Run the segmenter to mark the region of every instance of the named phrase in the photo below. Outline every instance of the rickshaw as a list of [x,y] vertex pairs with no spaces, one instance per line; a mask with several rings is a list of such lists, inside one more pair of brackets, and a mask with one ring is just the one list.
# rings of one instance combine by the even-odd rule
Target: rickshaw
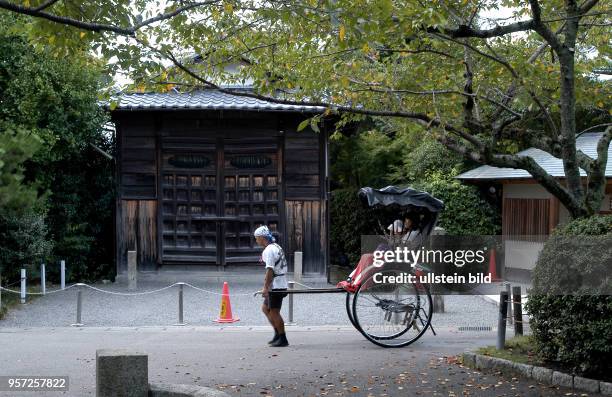
[[[295,289],[286,292],[292,294],[331,293],[346,293],[346,311],[352,325],[369,341],[381,347],[392,348],[403,347],[415,342],[429,329],[435,336],[435,331],[431,324],[433,309],[432,299],[428,285],[419,282],[420,276],[431,270],[424,264],[386,263],[382,266],[374,266],[372,253],[362,254],[360,262],[346,280],[341,282],[334,288]],[[439,214],[444,208],[443,202],[424,192],[409,188],[399,188],[392,185],[381,189],[366,187],[359,189],[358,196],[362,204],[384,219],[378,219],[378,224],[383,233],[380,237],[384,239],[384,243],[378,246],[375,250],[392,250],[402,243],[401,239],[391,233],[387,234],[384,226],[389,219],[393,220],[400,215],[416,214],[422,243],[428,238],[435,226]],[[413,274],[416,278],[416,282],[384,282],[393,278],[404,277],[408,274]]]

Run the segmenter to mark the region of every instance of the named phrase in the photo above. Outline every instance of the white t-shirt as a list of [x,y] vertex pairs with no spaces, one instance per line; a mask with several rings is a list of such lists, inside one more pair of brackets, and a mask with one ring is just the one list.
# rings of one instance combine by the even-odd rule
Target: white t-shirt
[[262,260],[265,264],[265,268],[272,268],[275,275],[272,282],[272,289],[286,289],[288,286],[286,275],[287,269],[287,262],[282,248],[277,243],[271,243],[265,247],[262,253]]

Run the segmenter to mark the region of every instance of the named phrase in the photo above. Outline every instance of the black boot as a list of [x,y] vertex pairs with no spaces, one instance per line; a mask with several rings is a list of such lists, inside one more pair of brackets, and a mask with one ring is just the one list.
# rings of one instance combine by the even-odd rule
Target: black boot
[[286,334],[282,333],[284,334],[279,334],[279,335],[278,339],[274,342],[269,345],[272,347],[285,347],[289,345],[288,341],[286,337]]
[[277,332],[275,328],[274,333],[274,335],[273,340],[272,338],[269,342],[268,340],[268,344],[270,344],[274,343],[278,340],[279,336],[278,332]]

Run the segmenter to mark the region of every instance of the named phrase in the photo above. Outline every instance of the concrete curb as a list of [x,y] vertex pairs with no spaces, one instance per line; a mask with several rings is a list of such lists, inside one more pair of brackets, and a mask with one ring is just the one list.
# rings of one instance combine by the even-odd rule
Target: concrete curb
[[483,355],[470,352],[466,352],[462,354],[463,364],[468,367],[480,370],[484,372],[498,372],[511,375],[518,375],[522,377],[532,379],[541,383],[571,388],[592,393],[600,393],[608,396],[612,396],[612,383],[585,378],[564,373],[543,367],[517,363],[507,360]]
[[230,395],[224,392],[211,388],[192,385],[163,383],[155,383],[153,384],[149,384],[149,389],[148,396],[151,397],[229,397]]

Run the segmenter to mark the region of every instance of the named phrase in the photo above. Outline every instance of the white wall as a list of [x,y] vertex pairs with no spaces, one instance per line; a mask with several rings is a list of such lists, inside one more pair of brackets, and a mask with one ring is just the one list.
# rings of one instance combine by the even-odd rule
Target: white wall
[[529,198],[540,199],[551,198],[552,196],[549,192],[544,189],[541,185],[533,183],[535,184],[503,184],[503,198]]
[[534,268],[539,254],[543,247],[544,243],[540,242],[517,241],[507,240],[504,243],[505,260],[504,264],[506,268],[513,268],[531,270]]
[[[543,243],[522,241],[505,241],[505,266],[511,268],[525,269],[529,270],[533,269],[537,260],[539,253],[543,247]],[[553,196],[539,184],[520,184],[504,184],[503,189],[503,198],[526,198],[543,199],[550,198]],[[569,219],[569,212],[561,203],[559,206],[559,224],[566,223]],[[611,195],[606,195],[602,203],[600,211],[608,211],[612,210],[610,205]]]

